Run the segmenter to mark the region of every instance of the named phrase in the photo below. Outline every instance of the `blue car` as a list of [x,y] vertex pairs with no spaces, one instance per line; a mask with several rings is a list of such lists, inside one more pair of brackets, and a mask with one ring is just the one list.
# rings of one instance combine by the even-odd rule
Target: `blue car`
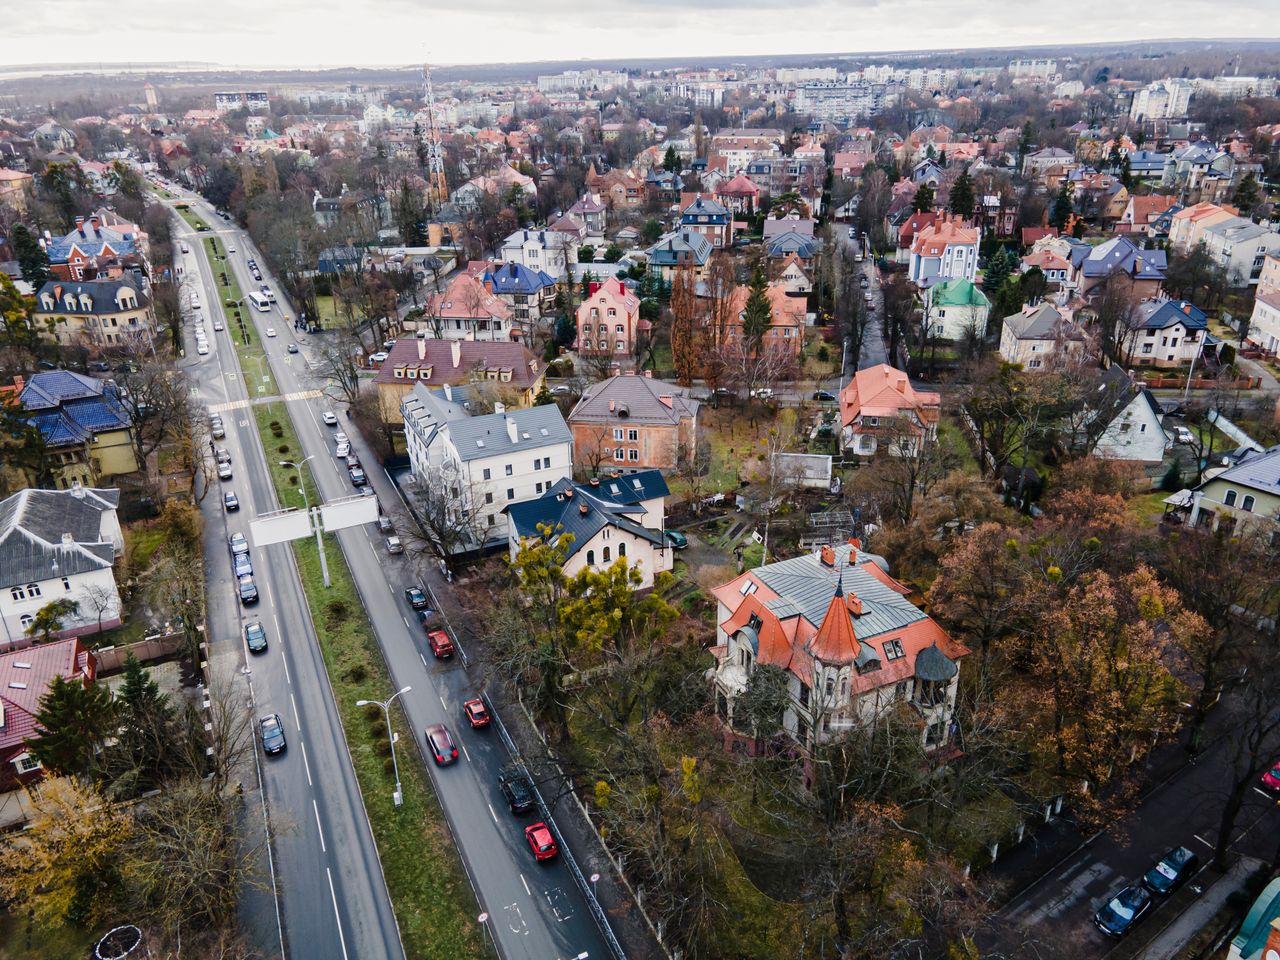
[[1152,902],[1152,895],[1141,886],[1135,884],[1124,888],[1108,901],[1094,916],[1094,922],[1105,935],[1112,937],[1120,937],[1127,933],[1148,910]]

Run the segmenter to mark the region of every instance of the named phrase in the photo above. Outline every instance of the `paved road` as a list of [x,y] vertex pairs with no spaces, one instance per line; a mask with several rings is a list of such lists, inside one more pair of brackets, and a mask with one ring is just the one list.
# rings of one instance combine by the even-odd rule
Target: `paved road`
[[[470,731],[462,717],[461,702],[480,693],[458,659],[440,662],[432,658],[421,629],[412,624],[402,590],[416,580],[406,560],[388,556],[374,526],[339,531],[338,537],[392,675],[394,687],[412,686],[412,692],[400,698],[421,753],[426,757],[425,726],[444,721],[460,746],[459,764],[444,769],[428,763],[435,788],[501,955],[510,960],[600,960],[611,955],[583,896],[563,861],[535,864],[522,833],[525,822],[506,812],[498,786],[499,773],[509,758],[493,730]],[[333,456],[332,429],[322,425],[323,400],[293,399],[287,403],[305,455],[317,457],[311,463],[320,492],[327,501],[353,493],[344,465]],[[282,395],[313,391],[319,384],[309,371],[310,337],[298,338],[278,308],[268,313],[250,312],[260,331],[272,324],[280,335],[262,340]],[[246,235],[229,227],[216,226],[219,236],[233,237],[238,252],[230,258],[243,290],[256,288],[244,267],[245,252],[252,248]],[[375,468],[369,471],[381,502],[389,507],[397,501],[389,480]],[[351,438],[366,465],[377,463],[357,435]],[[301,352],[293,356],[286,352],[288,342],[298,342]],[[264,280],[277,289],[274,279],[264,273]],[[374,951],[353,956],[383,956]]]
[[[193,253],[181,257],[188,280],[199,287],[211,352],[204,357],[197,356],[189,329],[187,365],[200,400],[211,406],[240,403],[240,407],[222,413],[228,436],[216,442],[231,452],[234,476],[211,491],[203,506],[208,522],[205,545],[210,581],[208,630],[214,663],[248,663],[256,716],[278,712],[286,724],[288,749],[283,756],[261,756],[265,790],[275,834],[273,849],[287,955],[310,958],[402,958],[403,950],[319,650],[290,551],[279,544],[254,551],[253,564],[262,600],[248,609],[238,603],[225,537],[229,531],[248,532],[249,519],[278,508],[254,422],[245,405],[245,382],[227,333],[214,333],[211,322],[220,298],[197,235],[180,221],[174,234],[188,243]],[[257,910],[251,918],[259,945],[280,952],[280,938],[274,913]],[[252,657],[243,646],[243,623],[260,618],[268,630],[268,652]],[[223,514],[221,500],[224,490],[235,490],[242,504],[239,513]]]
[[[869,279],[868,292],[872,293],[875,306],[865,334],[861,352],[855,364],[847,365],[840,386],[845,387],[855,371],[888,362],[883,326],[883,300],[880,292],[878,272],[871,259],[865,259],[862,263],[856,264],[856,268]],[[836,224],[836,234],[842,250],[854,250],[858,244],[849,238],[847,228],[842,224]]]
[[[1220,747],[1209,747],[1196,763],[1184,767],[1152,791],[1134,813],[1106,832],[1087,840],[1065,859],[1054,866],[1012,900],[1000,913],[991,944],[1009,947],[1030,934],[1078,943],[1083,955],[1107,957],[1117,945],[1103,936],[1092,923],[1092,916],[1105,899],[1127,883],[1136,880],[1171,847],[1182,845],[1194,850],[1205,862],[1211,857],[1228,778],[1227,762]],[[1280,822],[1274,798],[1253,790],[1238,819],[1232,851],[1270,861],[1275,851],[1275,838]],[[1130,937],[1152,936],[1176,917],[1159,902]],[[1012,856],[1007,863],[998,863],[989,873],[997,882],[1014,860]],[[1202,880],[1211,883],[1217,874],[1207,874]]]

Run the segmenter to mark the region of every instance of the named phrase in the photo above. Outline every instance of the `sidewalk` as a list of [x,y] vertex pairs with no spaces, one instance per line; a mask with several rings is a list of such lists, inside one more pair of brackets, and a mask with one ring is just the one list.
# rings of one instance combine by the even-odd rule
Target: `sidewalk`
[[[1248,876],[1262,865],[1260,861],[1247,857],[1241,857],[1222,875],[1218,877],[1192,905],[1182,913],[1154,938],[1138,956],[1142,960],[1172,960],[1194,935],[1207,925],[1224,905],[1231,894],[1244,888]],[[1193,878],[1192,883],[1206,883],[1214,875],[1210,869]]]

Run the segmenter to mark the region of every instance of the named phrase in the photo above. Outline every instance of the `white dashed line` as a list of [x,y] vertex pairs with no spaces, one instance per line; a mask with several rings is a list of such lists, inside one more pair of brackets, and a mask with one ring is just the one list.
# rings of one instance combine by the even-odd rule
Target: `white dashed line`
[[442,706],[447,712],[448,708],[447,703],[442,695],[440,695],[439,698],[442,704]]
[[488,807],[495,824],[498,823],[498,819],[494,810],[491,804],[487,804]]
[[300,732],[301,728],[300,723],[299,716],[296,705],[296,701],[292,693],[290,694],[291,703],[295,719],[295,723],[298,731]]
[[420,659],[424,668],[427,668],[427,663],[424,656],[420,651]]
[[341,950],[344,960],[347,960],[348,956],[338,905],[330,868],[326,867],[331,894],[332,901],[339,932]]
[[313,786],[312,776],[310,771],[308,759],[304,741],[300,743],[302,751],[304,766],[309,785]]
[[465,746],[462,746],[462,751],[467,761],[470,762],[469,754]]
[[327,852],[323,831],[319,814],[317,802],[313,798],[313,810],[315,814],[316,822],[322,848],[322,852]]
[[526,891],[526,894],[531,896],[531,891],[526,879],[522,873],[520,877]]

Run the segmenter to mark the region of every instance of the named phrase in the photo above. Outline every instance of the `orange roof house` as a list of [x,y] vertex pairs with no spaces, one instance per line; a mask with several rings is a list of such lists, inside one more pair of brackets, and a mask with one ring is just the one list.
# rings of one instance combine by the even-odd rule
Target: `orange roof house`
[[860,455],[869,456],[876,454],[880,440],[892,440],[887,445],[891,455],[916,455],[920,443],[935,441],[940,411],[940,394],[917,390],[911,385],[907,373],[885,364],[880,364],[857,372],[840,396],[842,435],[845,446]]
[[783,727],[791,738],[808,747],[892,709],[911,709],[920,723],[924,747],[932,750],[949,744],[960,661],[969,651],[906,598],[910,590],[888,574],[884,560],[848,544],[822,546],[818,551],[753,569],[712,591],[717,601],[717,645],[711,649],[718,663],[712,676],[718,714],[726,726],[726,741],[746,739],[750,732],[734,730],[734,700],[746,690],[751,672],[760,664],[774,665],[788,672],[789,702],[784,712]]

